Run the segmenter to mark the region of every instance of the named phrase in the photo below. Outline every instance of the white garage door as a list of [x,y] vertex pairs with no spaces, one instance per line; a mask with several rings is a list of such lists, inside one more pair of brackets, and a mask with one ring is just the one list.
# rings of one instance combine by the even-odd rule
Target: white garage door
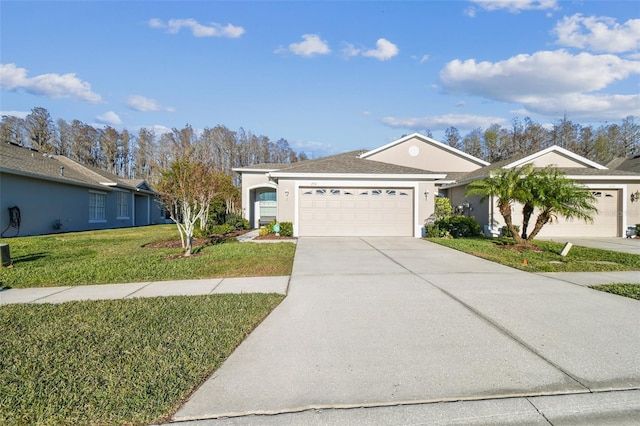
[[[594,189],[592,191],[596,198],[596,205],[598,212],[594,216],[594,223],[586,223],[580,220],[568,220],[562,217],[558,217],[558,220],[547,224],[543,227],[539,235],[541,237],[615,237],[619,236],[619,217],[619,190]],[[530,232],[535,222],[535,217],[533,217],[530,226]]]
[[413,236],[413,190],[404,188],[358,188],[308,187],[299,189],[299,226],[299,236]]

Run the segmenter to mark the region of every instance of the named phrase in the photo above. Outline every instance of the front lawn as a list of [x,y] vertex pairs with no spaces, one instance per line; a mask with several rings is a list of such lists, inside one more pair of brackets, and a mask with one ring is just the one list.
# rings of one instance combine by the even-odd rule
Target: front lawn
[[567,257],[560,256],[564,244],[548,241],[533,241],[537,250],[529,249],[517,249],[510,245],[512,241],[508,239],[470,238],[449,239],[429,238],[428,241],[443,245],[469,254],[511,267],[531,272],[583,272],[640,270],[640,256],[632,254],[582,247],[573,245]]
[[626,297],[635,299],[640,301],[640,284],[622,283],[614,283],[612,284],[604,285],[590,286],[590,288]]
[[14,288],[137,282],[226,277],[290,275],[296,246],[291,243],[265,244],[229,242],[203,246],[195,248],[196,254],[189,258],[180,258],[181,248],[152,248],[153,243],[179,239],[175,225],[158,225],[154,226],[26,237],[6,238],[0,241],[10,245],[13,268],[0,268],[0,287]]
[[2,306],[0,312],[0,424],[13,425],[42,424],[89,424],[114,425],[127,424],[144,425],[168,420],[181,404],[213,371],[219,367],[237,346],[282,300],[284,296],[272,294],[221,295],[76,302],[58,304]]

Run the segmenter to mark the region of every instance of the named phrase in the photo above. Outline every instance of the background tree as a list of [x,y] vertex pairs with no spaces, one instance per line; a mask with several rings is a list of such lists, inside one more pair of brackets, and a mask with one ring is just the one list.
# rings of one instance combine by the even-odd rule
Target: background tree
[[42,152],[51,153],[55,151],[53,143],[55,131],[53,123],[49,113],[45,108],[39,107],[34,107],[25,119],[25,128],[29,138],[30,146]]
[[445,143],[450,146],[457,149],[462,149],[461,142],[461,137],[458,129],[452,126],[446,129],[444,135]]
[[8,115],[4,115],[0,124],[0,138],[3,143],[11,143],[17,145],[23,146],[25,141],[24,130],[24,120],[20,118],[14,116]]

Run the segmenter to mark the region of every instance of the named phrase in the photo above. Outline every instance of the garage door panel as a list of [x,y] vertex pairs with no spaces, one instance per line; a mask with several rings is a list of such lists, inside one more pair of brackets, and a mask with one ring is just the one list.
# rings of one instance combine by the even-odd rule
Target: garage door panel
[[[606,189],[593,189],[592,191],[596,198],[596,205],[598,212],[594,216],[594,223],[588,223],[575,219],[571,220],[560,216],[554,219],[552,223],[545,224],[538,236],[542,237],[615,237],[620,236],[620,212],[619,202],[620,198],[618,190]],[[514,208],[514,223],[521,226],[522,220],[521,208]],[[529,232],[531,232],[535,221],[536,211],[529,227]]]
[[298,228],[300,236],[321,236],[328,235],[351,236],[413,236],[413,189],[403,188],[300,188],[299,194],[300,198],[298,217],[299,221]]

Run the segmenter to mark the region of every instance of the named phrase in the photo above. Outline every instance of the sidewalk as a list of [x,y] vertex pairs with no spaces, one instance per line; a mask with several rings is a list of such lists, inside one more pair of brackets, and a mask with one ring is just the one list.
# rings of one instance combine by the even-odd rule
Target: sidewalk
[[144,297],[185,296],[230,293],[273,293],[286,294],[289,282],[289,276],[279,276],[275,277],[262,277],[228,278],[138,283],[55,287],[0,290],[0,305],[4,305],[20,303],[61,303],[79,300],[97,300],[120,299]]

